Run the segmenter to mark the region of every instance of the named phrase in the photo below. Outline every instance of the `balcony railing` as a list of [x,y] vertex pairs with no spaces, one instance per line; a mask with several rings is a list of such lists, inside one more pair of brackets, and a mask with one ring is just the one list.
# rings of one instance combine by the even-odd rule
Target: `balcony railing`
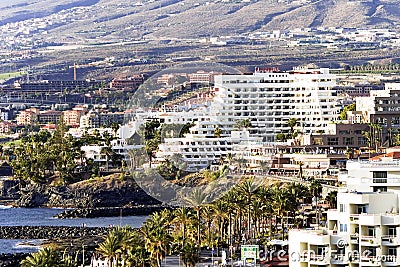
[[361,236],[360,238],[360,242],[367,243],[369,243],[371,245],[377,245],[379,244],[377,238],[374,236]]

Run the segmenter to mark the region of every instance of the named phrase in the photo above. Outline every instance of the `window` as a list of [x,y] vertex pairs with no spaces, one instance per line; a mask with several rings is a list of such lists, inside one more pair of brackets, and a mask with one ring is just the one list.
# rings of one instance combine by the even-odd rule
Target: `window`
[[374,171],[373,174],[373,178],[387,178],[387,171]]
[[373,237],[375,237],[375,228],[373,227],[368,227],[368,236]]
[[318,256],[323,255],[325,255],[326,251],[327,253],[328,248],[324,246],[318,246],[317,249],[317,254]]
[[373,183],[387,183],[387,172],[385,171],[374,171],[373,174]]
[[323,145],[323,138],[314,138],[314,144],[317,145]]
[[367,144],[367,139],[364,137],[358,137],[358,144],[359,146],[363,146]]
[[328,145],[338,145],[338,138],[336,137],[328,137]]
[[387,187],[385,186],[374,186],[373,188],[373,192],[387,192]]
[[388,230],[388,235],[391,236],[396,236],[396,227],[389,227]]
[[353,145],[354,143],[354,137],[343,137],[343,144],[346,145]]
[[359,205],[357,208],[357,214],[367,213],[367,205]]
[[347,224],[340,224],[339,231],[342,232],[347,232]]
[[341,212],[345,212],[345,205],[343,204],[339,204],[339,211]]
[[388,250],[388,255],[395,256],[397,256],[397,248],[395,247],[389,247]]

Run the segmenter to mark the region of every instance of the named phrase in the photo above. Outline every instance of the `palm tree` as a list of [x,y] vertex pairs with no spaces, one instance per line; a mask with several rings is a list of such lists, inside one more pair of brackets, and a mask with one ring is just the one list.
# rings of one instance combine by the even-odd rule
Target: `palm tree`
[[302,168],[304,165],[304,163],[300,161],[299,163],[298,161],[299,171],[299,176],[300,180],[303,180],[303,168]]
[[273,205],[273,192],[271,188],[271,187],[262,186],[257,190],[256,194],[257,194],[256,198],[261,204],[262,210],[263,212],[261,216],[261,219],[264,223],[269,220],[269,230],[270,238],[272,238],[272,225]]
[[118,266],[118,258],[120,254],[122,251],[122,237],[121,233],[117,230],[114,230],[109,233],[105,240],[101,243],[97,249],[98,252],[102,255],[108,259],[109,265],[111,267]]
[[210,247],[212,242],[211,239],[211,231],[212,223],[214,218],[214,214],[213,205],[211,204],[210,204],[203,206],[203,207],[201,211],[202,217],[204,221],[207,226],[207,238],[206,236],[207,242],[207,246]]
[[318,199],[320,198],[322,191],[322,186],[320,181],[315,179],[314,178],[309,186],[309,190],[315,202],[316,214],[316,220],[318,226],[319,224],[319,214],[318,203]]
[[189,241],[185,243],[185,245],[181,250],[181,258],[185,267],[195,267],[198,262],[200,258],[198,253],[198,249],[196,245],[193,241],[189,240]]
[[247,207],[247,239],[251,237],[251,215],[250,217],[251,209],[251,204],[256,191],[259,186],[259,185],[255,183],[253,176],[252,178],[248,179],[238,186],[238,190],[237,188],[239,194],[243,195],[244,200]]
[[240,199],[239,200],[238,192],[234,189],[232,189],[225,194],[221,200],[225,203],[228,215],[228,231],[229,235],[228,242],[229,240],[229,245],[232,246],[233,242],[233,218],[234,214],[238,208],[238,203]]
[[187,238],[186,231],[188,226],[193,223],[192,219],[193,219],[192,215],[189,209],[185,207],[180,207],[173,212],[174,216],[173,222],[176,222],[179,226],[179,227],[182,232],[182,247],[186,246],[185,245],[184,242],[185,242]]
[[110,126],[110,127],[113,131],[114,135],[115,138],[117,135],[117,133],[120,127],[120,126],[117,122],[113,122]]
[[217,126],[214,130],[214,135],[213,133],[214,137],[219,138],[220,138],[222,134],[222,130]]
[[226,220],[228,217],[226,206],[226,203],[220,199],[212,203],[212,207],[213,215],[216,220],[218,239],[219,241],[217,245],[220,243],[222,243],[225,238],[224,231],[224,227]]
[[335,209],[337,204],[337,195],[338,191],[336,189],[335,191],[331,191],[327,194],[326,199],[327,200],[329,204],[332,209]]
[[37,252],[32,254],[27,257],[26,259],[21,262],[21,266],[24,267],[54,267],[59,266],[60,262],[59,256],[57,252],[54,249],[50,248],[45,248]]
[[287,122],[287,124],[290,128],[290,132],[291,138],[293,138],[294,132],[294,128],[297,124],[298,122],[297,118],[290,118]]
[[162,212],[156,212],[150,217],[140,229],[140,232],[143,237],[146,249],[150,254],[151,261],[151,265],[154,266],[160,267],[162,259],[169,253],[171,244],[172,238],[169,232],[169,225],[170,225],[168,212],[160,213]]
[[282,233],[282,239],[284,239],[284,213],[287,209],[288,202],[290,202],[290,200],[288,200],[288,193],[286,189],[281,186],[276,185],[272,186],[273,208],[275,212],[275,227],[276,229],[278,219],[277,221],[278,216],[280,218]]

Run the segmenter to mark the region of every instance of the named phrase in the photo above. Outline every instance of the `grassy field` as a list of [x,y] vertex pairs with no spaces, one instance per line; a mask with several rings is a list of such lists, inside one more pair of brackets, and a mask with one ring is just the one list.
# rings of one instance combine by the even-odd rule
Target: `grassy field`
[[0,80],[5,80],[21,76],[26,74],[26,72],[24,71],[19,71],[17,72],[1,73],[0,74]]

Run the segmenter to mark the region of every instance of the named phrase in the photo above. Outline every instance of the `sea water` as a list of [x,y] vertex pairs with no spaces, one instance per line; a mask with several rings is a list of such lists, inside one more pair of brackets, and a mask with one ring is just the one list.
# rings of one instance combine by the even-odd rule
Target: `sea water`
[[[7,206],[0,206],[0,226],[76,226],[97,227],[104,227],[121,225],[122,226],[128,225],[134,228],[140,227],[148,216],[107,217],[95,218],[58,219],[52,217],[65,209],[43,208],[34,208],[30,209],[26,208],[11,208]],[[18,240],[0,239],[0,253],[34,252],[38,250],[37,240]]]

